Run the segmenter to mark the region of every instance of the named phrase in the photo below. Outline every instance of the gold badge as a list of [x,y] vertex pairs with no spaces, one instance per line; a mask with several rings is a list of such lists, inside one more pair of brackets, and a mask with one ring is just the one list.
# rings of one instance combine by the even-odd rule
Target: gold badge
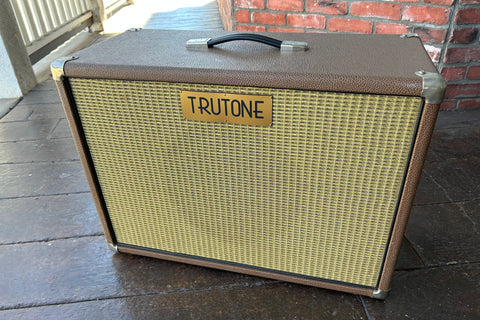
[[272,123],[272,96],[233,94],[186,91],[181,91],[181,104],[183,115],[187,120],[191,120],[213,122],[222,122],[260,126],[270,126]]

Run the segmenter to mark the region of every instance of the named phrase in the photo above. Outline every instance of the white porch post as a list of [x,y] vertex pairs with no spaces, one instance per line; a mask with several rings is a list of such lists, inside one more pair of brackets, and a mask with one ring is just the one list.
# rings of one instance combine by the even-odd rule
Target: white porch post
[[36,80],[28,54],[20,33],[14,13],[9,0],[5,1],[0,1],[0,98],[17,98],[22,96],[36,86]]
[[103,0],[89,0],[90,2],[90,7],[92,11],[93,17],[93,23],[90,27],[90,31],[93,32],[100,32],[104,30],[103,27],[103,23],[106,19],[105,14],[105,10],[103,2]]

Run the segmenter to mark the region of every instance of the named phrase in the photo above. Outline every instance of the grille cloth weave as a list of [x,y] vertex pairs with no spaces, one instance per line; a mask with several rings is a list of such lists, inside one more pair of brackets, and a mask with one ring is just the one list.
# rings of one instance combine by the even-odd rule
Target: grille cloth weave
[[[410,97],[225,86],[138,81],[71,79],[70,83],[117,241],[121,243],[225,261],[313,277],[372,287],[376,286],[422,103],[420,98]],[[189,121],[183,119],[179,100],[181,90],[266,95],[273,96],[273,125],[268,127]]]

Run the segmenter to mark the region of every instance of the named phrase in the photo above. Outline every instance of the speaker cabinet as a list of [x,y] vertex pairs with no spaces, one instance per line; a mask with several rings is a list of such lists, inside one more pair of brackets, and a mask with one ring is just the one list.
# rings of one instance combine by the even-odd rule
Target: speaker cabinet
[[[149,256],[381,298],[387,293],[445,84],[430,61],[419,39],[413,35],[275,34],[277,38],[292,40],[282,42],[279,49],[258,42],[258,34],[253,35],[254,41],[228,41],[209,48],[213,37],[226,34],[179,31],[132,30],[80,51],[75,56],[54,61],[52,70],[109,246],[116,251]],[[242,39],[251,35],[233,35]]]

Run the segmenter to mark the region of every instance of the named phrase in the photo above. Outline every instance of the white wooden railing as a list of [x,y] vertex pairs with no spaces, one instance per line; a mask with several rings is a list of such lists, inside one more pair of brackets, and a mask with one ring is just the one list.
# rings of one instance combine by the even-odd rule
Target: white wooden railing
[[[135,0],[0,0],[0,98],[14,98],[19,97],[33,88],[41,77],[36,78],[46,70],[48,75],[48,59],[35,64],[77,33],[88,27],[89,31],[103,31],[103,21],[126,4],[133,4]],[[34,71],[33,64],[39,67]],[[87,37],[76,37],[83,39]],[[47,65],[46,69],[41,67]]]
[[78,17],[89,10],[88,5],[85,0],[34,0],[11,0],[19,26],[24,43],[28,46],[48,34]]
[[20,32],[28,53],[33,63],[40,59],[51,50],[51,44],[57,39],[69,33],[89,26],[93,24],[93,13],[98,11],[98,2],[90,0],[10,0],[13,8]]

